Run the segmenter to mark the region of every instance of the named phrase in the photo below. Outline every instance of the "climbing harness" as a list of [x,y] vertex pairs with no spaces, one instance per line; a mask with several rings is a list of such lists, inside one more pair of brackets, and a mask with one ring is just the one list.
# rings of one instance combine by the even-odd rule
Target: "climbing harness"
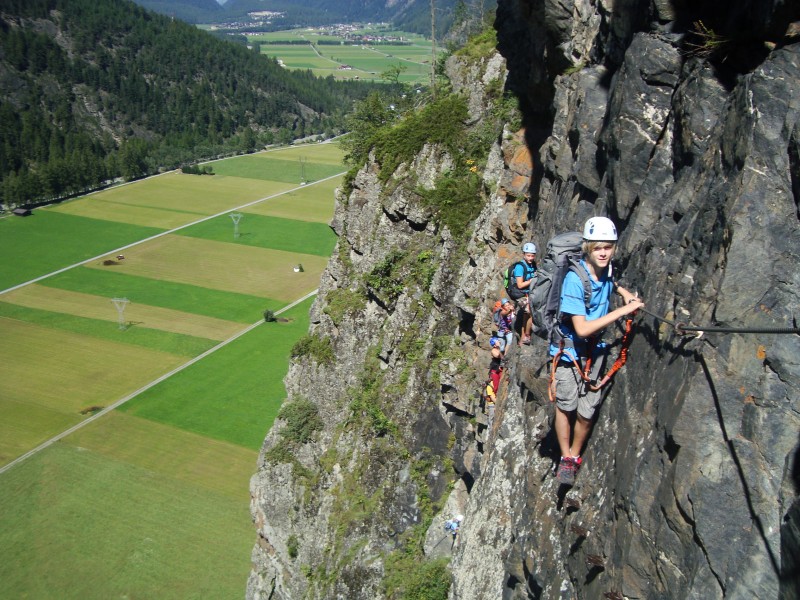
[[[590,377],[592,362],[592,357],[596,343],[596,337],[589,338],[589,344],[588,357],[586,361],[586,366],[582,368],[577,359],[571,356],[572,363],[590,391],[598,391],[608,383],[611,379],[625,364],[627,360],[628,352],[632,337],[632,330],[633,318],[637,311],[626,316],[623,335],[620,342],[620,351],[616,359],[605,375],[595,382]],[[564,353],[564,340],[562,339],[559,345],[559,349],[554,356],[552,362],[548,390],[550,402],[555,402],[556,398],[555,391],[555,374],[561,358]]]
[[[570,357],[577,372],[590,391],[597,391],[606,385],[617,372],[625,365],[632,336],[632,328],[633,318],[639,310],[652,317],[673,327],[679,335],[700,338],[706,333],[735,334],[789,334],[800,335],[800,328],[794,327],[773,328],[765,327],[755,327],[751,328],[739,327],[699,326],[691,326],[684,322],[672,320],[641,307],[626,317],[623,335],[620,344],[620,350],[619,355],[606,374],[595,383],[590,376],[593,350],[597,340],[591,338],[587,341],[590,345],[585,367],[581,367],[580,363],[574,357]],[[562,339],[552,361],[548,389],[549,398],[551,402],[555,402],[555,372],[564,353],[564,340]]]
[[[633,317],[639,310],[673,327],[679,335],[700,338],[706,333],[737,334],[791,334],[800,335],[800,328],[772,328],[756,327],[752,328],[707,326],[691,326],[683,322],[678,322],[656,314],[643,308],[639,308],[626,319],[618,357],[605,375],[596,382],[592,381],[590,375],[593,350],[593,346],[590,346],[589,357],[586,361],[586,366],[582,368],[580,364],[574,357],[571,362],[590,391],[598,391],[607,384],[616,372],[625,365],[632,336],[632,327]],[[555,371],[564,352],[564,344],[562,339],[559,349],[553,358],[548,389],[550,401],[555,402]],[[590,345],[596,343],[593,339],[589,341]]]
[[[625,365],[632,336],[632,325],[634,312],[625,319],[624,331],[620,346],[620,351],[617,358],[603,378],[595,385],[586,383],[590,390],[597,391],[609,382],[615,373]],[[591,357],[587,361],[586,371],[589,372]]]

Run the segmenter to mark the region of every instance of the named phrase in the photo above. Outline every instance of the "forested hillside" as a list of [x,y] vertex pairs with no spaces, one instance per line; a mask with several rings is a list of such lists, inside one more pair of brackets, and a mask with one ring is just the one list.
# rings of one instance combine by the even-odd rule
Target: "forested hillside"
[[177,18],[190,23],[208,23],[213,22],[221,18],[224,13],[223,7],[215,0],[136,0],[136,3],[145,8],[168,16]]
[[133,178],[224,152],[247,151],[276,141],[285,142],[314,133],[337,131],[353,100],[366,94],[368,85],[317,79],[309,73],[288,73],[274,61],[242,47],[218,39],[180,21],[152,13],[126,0],[5,0],[0,7],[0,187],[3,203],[10,206],[49,200],[90,189],[116,177]]

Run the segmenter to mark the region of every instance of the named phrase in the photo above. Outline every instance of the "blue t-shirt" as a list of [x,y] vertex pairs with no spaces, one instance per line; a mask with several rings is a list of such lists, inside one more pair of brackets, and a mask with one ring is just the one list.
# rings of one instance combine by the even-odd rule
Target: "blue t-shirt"
[[[522,261],[515,264],[512,274],[515,279],[516,284],[516,277],[522,277],[523,281],[531,280],[535,272],[535,267],[524,261]],[[519,288],[520,292],[527,294],[530,292],[530,286],[523,288]]]
[[[572,340],[579,357],[586,357],[586,343],[584,338],[579,338],[572,328],[569,315],[576,315],[585,316],[587,321],[594,320],[605,315],[609,312],[610,298],[613,291],[613,280],[606,273],[598,281],[589,276],[592,289],[588,310],[585,303],[583,286],[580,279],[576,273],[569,271],[565,277],[562,289],[560,309],[565,314],[565,318],[560,327],[561,332],[568,338]],[[565,348],[565,355],[562,360],[572,361],[571,348]],[[554,356],[558,351],[558,346],[550,344],[550,355]],[[582,259],[581,266],[588,271],[585,263]],[[603,347],[605,344],[598,344],[598,348]]]

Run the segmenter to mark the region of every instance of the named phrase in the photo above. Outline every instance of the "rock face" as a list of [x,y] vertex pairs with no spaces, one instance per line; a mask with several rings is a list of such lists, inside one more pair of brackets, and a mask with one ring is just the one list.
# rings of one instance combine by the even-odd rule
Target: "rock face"
[[[467,239],[454,237],[419,200],[418,187],[432,188],[440,174],[459,167],[462,158],[431,144],[384,182],[374,161],[360,170],[348,195],[339,194],[333,226],[340,238],[313,306],[310,339],[329,352],[297,352],[289,372],[287,409],[268,436],[250,489],[257,534],[247,598],[390,598],[415,585],[410,574],[421,573],[429,585],[447,578],[450,598],[797,598],[800,578],[800,360],[797,334],[713,332],[710,328],[796,328],[800,277],[800,42],[782,35],[799,10],[787,2],[728,1],[724,10],[706,3],[587,0],[500,0],[496,25],[501,55],[468,64],[453,57],[448,66],[454,89],[468,97],[470,120],[478,124],[491,109],[484,89],[499,78],[520,97],[524,129],[505,132],[488,153],[483,174],[487,200]],[[552,476],[557,454],[551,428],[553,411],[546,394],[547,351],[543,341],[513,350],[491,419],[476,396],[488,363],[491,306],[501,293],[500,274],[530,238],[539,244],[597,214],[609,215],[622,231],[615,265],[619,278],[643,295],[650,313],[638,317],[629,363],[615,378],[595,425],[576,484],[565,493]],[[686,27],[699,19],[728,40],[722,55],[687,44],[694,39]],[[312,436],[298,437],[289,408],[311,405],[317,418]],[[443,522],[458,512],[465,517],[456,540],[444,534]],[[681,335],[670,321],[709,326],[701,337]],[[736,52],[758,46],[743,63]]]

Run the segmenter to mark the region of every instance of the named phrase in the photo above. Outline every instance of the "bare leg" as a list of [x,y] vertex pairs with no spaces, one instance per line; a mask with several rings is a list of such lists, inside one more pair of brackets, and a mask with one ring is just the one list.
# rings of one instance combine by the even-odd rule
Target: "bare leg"
[[566,413],[556,406],[555,423],[555,428],[561,454],[561,456],[571,456],[570,451],[570,441],[571,433],[570,414]]
[[580,456],[584,444],[592,428],[592,420],[587,420],[578,414],[576,419],[572,444],[568,449],[569,454],[564,454],[562,455],[575,457]]

